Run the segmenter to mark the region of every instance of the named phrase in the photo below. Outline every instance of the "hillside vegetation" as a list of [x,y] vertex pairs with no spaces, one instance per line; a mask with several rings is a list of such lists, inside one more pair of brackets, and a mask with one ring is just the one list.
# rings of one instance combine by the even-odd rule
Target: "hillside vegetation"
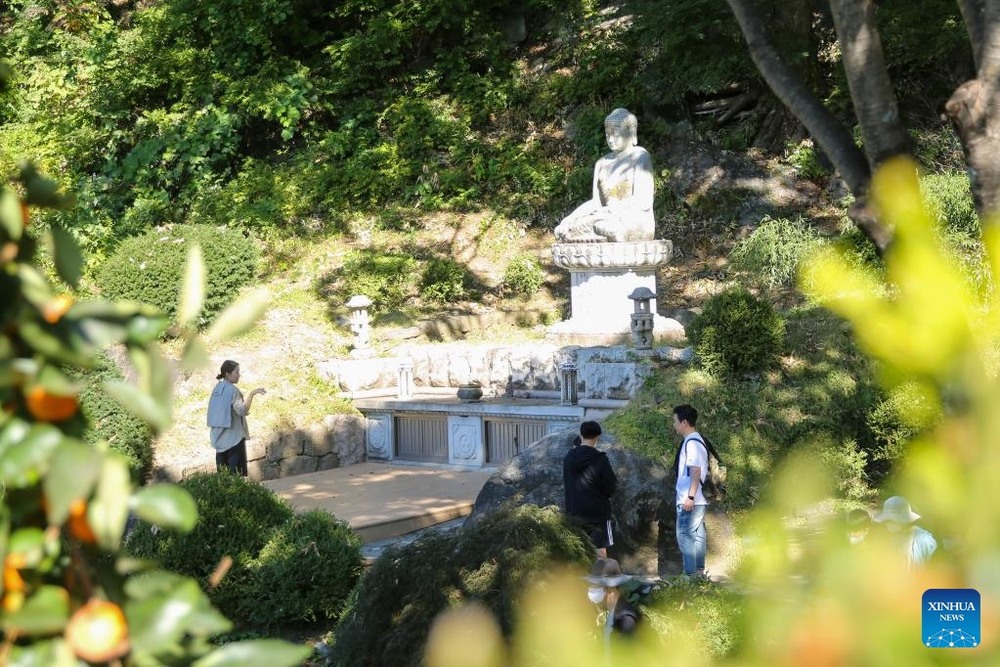
[[[38,212],[36,227],[66,228],[86,250],[85,291],[103,293],[135,284],[114,252],[153,229],[164,244],[146,243],[158,262],[175,226],[223,226],[250,240],[262,257],[247,282],[265,285],[273,305],[257,331],[208,351],[215,367],[224,357],[242,360],[247,382],[271,389],[254,421],[258,430],[275,431],[313,423],[325,414],[351,408],[315,375],[314,362],[345,353],[350,339],[343,320],[346,298],[361,291],[375,299],[375,344],[382,351],[393,345],[391,332],[449,312],[496,310],[535,313],[521,322],[535,329],[469,335],[524,338],[565,313],[568,283],[545,259],[550,230],[566,211],[590,195],[592,163],[604,150],[602,118],[614,107],[625,106],[640,116],[639,135],[656,165],[658,236],[675,241],[676,259],[661,275],[660,309],[689,318],[726,287],[739,284],[776,306],[789,325],[778,365],[729,377],[660,377],[650,393],[662,411],[689,386],[730,448],[747,486],[755,486],[783,453],[823,436],[848,477],[849,496],[861,500],[884,475],[916,426],[899,431],[894,398],[881,393],[847,335],[819,338],[805,332],[837,332],[840,325],[796,294],[793,278],[805,254],[822,243],[841,243],[877,277],[880,260],[845,216],[851,199],[819,150],[762,85],[725,3],[712,1],[594,0],[434,0],[430,2],[281,0],[200,2],[196,0],[27,0],[8,4],[0,15],[1,47],[15,77],[0,99],[0,168],[28,157],[76,197],[76,206]],[[967,70],[970,57],[953,2],[879,2],[879,21],[888,62],[925,174],[924,189],[971,279],[990,290],[959,143],[934,113]],[[794,2],[788,11],[768,13],[769,25],[829,107],[848,119],[852,113],[828,17],[812,23]],[[174,427],[157,442],[158,459],[195,465],[207,459],[201,413],[214,369],[175,380]],[[646,413],[636,428],[635,444],[672,437]],[[234,241],[233,250],[202,249],[216,262],[255,255]],[[166,349],[182,354],[168,337]]]

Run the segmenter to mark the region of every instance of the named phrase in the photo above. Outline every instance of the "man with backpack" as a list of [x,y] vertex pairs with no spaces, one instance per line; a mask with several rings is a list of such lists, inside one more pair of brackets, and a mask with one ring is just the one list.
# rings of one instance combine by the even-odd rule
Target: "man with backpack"
[[677,518],[676,523],[676,538],[681,555],[684,575],[705,577],[705,558],[707,547],[706,529],[704,521],[708,502],[703,492],[703,486],[709,466],[708,452],[704,438],[696,430],[698,411],[688,403],[673,408],[674,429],[683,439],[677,454],[676,467],[677,472],[676,493]]

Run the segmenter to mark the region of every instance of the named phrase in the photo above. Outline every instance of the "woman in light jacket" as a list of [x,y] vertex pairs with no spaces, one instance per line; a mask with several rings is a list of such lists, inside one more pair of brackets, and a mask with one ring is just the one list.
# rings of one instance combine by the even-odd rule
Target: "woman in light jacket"
[[222,363],[217,383],[210,397],[207,418],[211,442],[216,451],[217,470],[226,469],[247,477],[247,460],[246,439],[250,436],[246,419],[256,395],[266,393],[265,389],[257,388],[251,391],[245,399],[237,384],[240,378],[240,368],[238,363],[227,359]]

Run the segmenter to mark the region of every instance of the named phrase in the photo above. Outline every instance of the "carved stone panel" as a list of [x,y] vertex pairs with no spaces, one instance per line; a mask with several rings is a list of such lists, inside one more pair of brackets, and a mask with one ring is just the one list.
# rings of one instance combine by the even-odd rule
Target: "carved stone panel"
[[391,413],[367,413],[367,418],[365,440],[368,459],[392,460],[393,456],[393,418]]
[[482,419],[478,416],[448,415],[449,463],[455,465],[482,467],[484,460],[484,452]]

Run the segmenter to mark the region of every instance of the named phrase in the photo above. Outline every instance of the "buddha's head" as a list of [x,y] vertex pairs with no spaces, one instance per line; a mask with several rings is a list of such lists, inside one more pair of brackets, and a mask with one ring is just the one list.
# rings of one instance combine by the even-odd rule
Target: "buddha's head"
[[605,120],[605,131],[608,144],[611,149],[617,152],[629,147],[637,145],[637,117],[625,108],[617,108],[608,115]]

